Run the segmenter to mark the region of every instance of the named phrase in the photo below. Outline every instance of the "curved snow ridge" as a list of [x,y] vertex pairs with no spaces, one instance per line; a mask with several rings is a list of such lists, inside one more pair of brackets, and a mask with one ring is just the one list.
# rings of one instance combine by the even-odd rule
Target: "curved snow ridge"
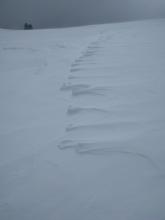
[[72,92],[72,96],[90,95],[106,95],[105,93],[109,91],[110,89],[111,91],[111,87],[109,86],[99,86],[93,87],[87,84],[72,84],[70,83],[66,84],[64,83],[61,88],[60,90],[63,91],[70,91]]
[[87,47],[88,51],[93,51],[93,50],[97,51],[98,49],[102,49],[103,47],[102,46],[94,45],[93,44]]
[[112,87],[108,86],[93,86],[86,84],[82,84],[84,83],[80,84],[65,83],[61,86],[60,90],[63,91],[70,91],[71,89],[72,93],[72,96],[78,96],[87,94],[102,95],[106,95],[104,94],[112,89]]
[[142,116],[139,112],[134,112],[130,110],[131,111],[126,111],[123,109],[118,109],[110,110],[102,108],[102,109],[98,107],[93,108],[87,107],[75,107],[69,106],[68,111],[67,109],[68,122],[69,124],[80,125],[97,124],[109,123],[128,122],[136,122],[144,124],[146,122],[147,124],[149,120],[150,120],[147,114],[146,112],[146,114]]
[[153,168],[157,170],[159,170],[159,168],[158,166],[151,157],[146,154],[136,151],[137,150],[133,147],[131,145],[129,142],[119,142],[121,141],[115,142],[85,142],[81,141],[65,140],[66,141],[62,141],[58,146],[61,150],[69,149],[71,148],[75,150],[75,152],[81,155],[85,155],[102,156],[111,156],[115,154],[117,154],[121,156],[134,157],[137,159],[139,159],[143,160]]
[[82,131],[84,134],[84,132],[95,131],[107,132],[112,131],[119,131],[128,132],[134,129],[138,130],[142,128],[143,126],[143,124],[141,124],[135,121],[121,121],[117,122],[114,122],[98,124],[94,124],[76,125],[69,125],[66,129],[67,132],[78,131]]
[[76,73],[76,72],[80,74],[81,73],[83,75],[87,75],[87,76],[91,73],[98,74],[98,70],[99,71],[101,76],[102,74],[102,72],[109,71],[113,70],[111,69],[113,68],[109,65],[105,66],[107,65],[102,64],[102,65],[98,63],[96,59],[96,61],[94,60],[88,60],[88,62],[97,62],[97,65],[94,65],[89,67],[84,65],[84,67],[78,68],[79,67],[71,68],[70,71],[72,73]]
[[81,68],[87,65],[89,66],[90,65],[97,65],[97,62],[92,61],[94,62],[91,61],[87,62],[87,61],[82,59],[78,59],[76,60],[75,61],[75,62],[71,64],[71,69],[74,69],[75,67],[78,68],[76,67],[81,67]]
[[149,128],[138,123],[118,122],[113,122],[115,123],[103,124],[99,124],[83,125],[79,125],[73,126],[75,125],[69,125],[66,129],[66,138],[77,140],[81,139],[82,140],[88,140],[92,141],[94,140],[103,141],[107,140],[108,141],[119,141],[117,140],[126,141],[131,140],[135,138],[138,138],[145,134],[149,129]]
[[129,150],[125,149],[120,149],[108,148],[92,149],[87,149],[89,150],[83,149],[82,148],[75,151],[79,154],[93,155],[97,155],[102,156],[100,155],[107,156],[114,154],[117,154],[123,156],[127,156],[127,157],[129,156],[137,158],[135,159],[139,159],[146,160],[144,161],[148,164],[157,171],[160,171],[160,169],[157,164],[156,164],[152,158],[145,154],[134,151]]
[[76,96],[87,95],[106,95],[106,92],[109,92],[112,88],[109,86],[101,86],[91,87],[93,86],[89,87],[91,86],[85,88],[79,87],[75,87],[77,88],[72,89],[72,96]]
[[69,106],[67,113],[67,114],[71,116],[74,115],[84,113],[99,113],[109,115],[109,111],[104,109],[92,107],[75,107]]
[[137,110],[127,110],[122,107],[116,107],[109,109],[106,106],[104,107],[100,105],[100,106],[93,107],[87,106],[88,107],[83,107],[73,106],[71,105],[68,107],[67,114],[70,118],[71,116],[72,121],[73,123],[73,121],[77,123],[78,120],[80,124],[83,120],[83,123],[88,123],[92,121],[95,123],[99,120],[100,122],[100,118],[102,121],[111,122],[120,122],[124,121],[126,122],[133,121],[141,123],[147,122],[147,120],[151,120],[146,116],[148,115],[147,112],[143,115]]
[[94,74],[88,73],[90,74],[78,75],[70,74],[68,78],[68,79],[72,80],[73,79],[79,79],[77,80],[84,79],[88,79],[86,80],[91,79],[89,80],[94,79],[105,79],[105,80],[113,78],[112,77],[112,75],[108,74],[107,75],[103,74],[99,73],[101,74],[96,73],[98,74]]
[[84,151],[84,152],[91,149],[102,149],[106,148],[117,149],[120,145],[120,149],[122,147],[126,147],[128,146],[128,142],[112,141],[89,141],[81,139],[80,140],[66,139],[68,140],[61,141],[58,145],[59,148],[62,149],[75,148],[82,152]]
[[80,76],[72,74],[68,77],[69,83],[74,85],[77,84],[87,84],[91,86],[92,87],[100,86],[103,87],[110,87],[114,89],[114,91],[118,90],[123,91],[129,91],[133,89],[135,91],[136,88],[138,91],[138,87],[141,87],[141,91],[142,90],[145,92],[147,89],[145,83],[147,83],[147,80],[143,79],[137,80],[139,79],[132,79],[131,77],[127,78],[122,75],[118,75],[118,78],[117,75],[118,74],[112,73],[107,76],[101,75],[100,76],[96,75],[91,75],[91,74],[86,77],[84,76]]
[[85,70],[85,68],[71,68],[70,72],[73,73],[73,72],[77,72]]
[[63,91],[75,90],[80,89],[85,89],[91,87],[89,85],[85,84],[78,84],[72,85],[74,84],[68,83],[67,84],[65,83],[61,86],[60,90]]

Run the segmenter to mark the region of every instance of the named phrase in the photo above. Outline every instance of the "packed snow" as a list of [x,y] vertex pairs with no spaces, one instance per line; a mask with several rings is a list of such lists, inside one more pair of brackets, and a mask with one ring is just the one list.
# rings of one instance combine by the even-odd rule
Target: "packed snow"
[[0,220],[7,220],[146,220],[165,220],[165,69],[165,19],[88,26],[74,28],[22,31],[0,30],[0,138]]

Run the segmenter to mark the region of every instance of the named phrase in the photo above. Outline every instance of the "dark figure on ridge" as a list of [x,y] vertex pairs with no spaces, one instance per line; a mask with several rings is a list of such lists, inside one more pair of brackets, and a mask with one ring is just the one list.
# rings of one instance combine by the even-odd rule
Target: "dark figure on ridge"
[[24,30],[32,30],[33,28],[32,24],[28,24],[27,21],[24,25]]

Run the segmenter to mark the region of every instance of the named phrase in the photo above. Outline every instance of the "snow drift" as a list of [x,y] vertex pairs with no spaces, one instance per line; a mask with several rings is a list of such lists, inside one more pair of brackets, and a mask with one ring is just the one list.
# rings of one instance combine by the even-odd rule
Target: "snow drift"
[[111,24],[54,30],[16,31],[0,30],[0,99],[1,103],[0,116],[0,220],[18,219],[79,220],[110,220],[147,220],[165,220],[164,206],[165,202],[165,77],[165,42],[165,19],[115,24]]

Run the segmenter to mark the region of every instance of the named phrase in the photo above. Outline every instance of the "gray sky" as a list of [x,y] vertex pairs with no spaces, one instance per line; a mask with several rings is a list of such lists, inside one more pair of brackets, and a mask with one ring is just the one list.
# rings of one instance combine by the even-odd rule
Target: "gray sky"
[[57,27],[74,26],[99,23],[129,20],[140,18],[155,17],[165,17],[165,0],[0,0],[0,27],[15,28],[21,28],[26,21],[32,23],[34,27],[39,28]]

